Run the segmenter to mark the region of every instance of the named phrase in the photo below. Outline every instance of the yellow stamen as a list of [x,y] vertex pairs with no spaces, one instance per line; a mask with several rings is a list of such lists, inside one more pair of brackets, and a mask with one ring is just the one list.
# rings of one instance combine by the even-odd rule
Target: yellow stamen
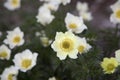
[[116,13],[116,17],[119,18],[120,18],[120,10],[117,10]]
[[22,60],[21,66],[26,69],[30,67],[32,63],[33,62],[29,59],[26,59]]
[[84,52],[85,47],[81,45],[78,47],[79,54],[80,53]]
[[69,28],[73,29],[77,28],[77,25],[75,23],[71,23],[69,26]]
[[8,52],[3,51],[5,52],[0,52],[0,57],[6,58],[8,54],[6,53]]
[[8,76],[8,80],[13,80],[13,74],[9,74]]
[[18,36],[14,37],[13,42],[15,43],[19,43],[20,42],[20,38],[21,37]]
[[13,6],[17,6],[19,2],[17,1],[19,0],[12,0],[12,4]]
[[73,41],[70,39],[65,39],[61,42],[60,47],[61,49],[66,52],[71,52],[69,51],[73,50]]
[[115,68],[114,64],[111,64],[111,63],[107,65],[107,69],[108,71],[112,71],[114,68],[115,70]]

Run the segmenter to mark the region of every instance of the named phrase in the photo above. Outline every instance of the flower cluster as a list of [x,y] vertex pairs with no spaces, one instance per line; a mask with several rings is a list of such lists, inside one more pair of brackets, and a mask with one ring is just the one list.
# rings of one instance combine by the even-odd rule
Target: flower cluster
[[45,26],[49,24],[53,21],[54,18],[55,20],[55,17],[52,13],[53,10],[54,12],[57,11],[61,3],[64,5],[68,4],[68,2],[69,4],[71,0],[41,0],[39,1],[44,1],[45,3],[41,6],[40,7],[38,11],[38,15],[36,16],[37,20],[37,22],[38,22]]
[[57,57],[61,58],[59,59],[62,60],[66,59],[67,55],[68,56],[71,58],[75,59],[77,58],[77,54],[80,53],[80,54],[85,52],[89,51],[89,50],[91,47],[87,42],[85,38],[82,38],[72,33],[74,32],[79,33],[83,32],[84,29],[88,29],[87,28],[83,22],[82,18],[80,17],[75,16],[69,13],[67,13],[67,15],[65,19],[66,26],[68,30],[68,31],[64,33],[62,32],[57,32],[55,37],[55,41],[53,42],[51,46],[54,50],[55,51],[57,52]]
[[[23,52],[17,53],[16,54],[14,57],[13,61],[14,63],[15,64],[9,67],[4,70],[0,77],[1,77],[1,80],[17,80],[17,78],[16,78],[18,74],[18,70],[23,71],[21,72],[25,72],[31,69],[36,65],[38,53],[33,53],[28,49],[24,50]],[[24,43],[24,38],[23,40],[24,34],[20,29],[21,28],[17,27],[12,31],[8,31],[7,33],[8,33],[7,37],[4,41],[5,44],[1,45],[0,48],[0,59],[5,60],[3,59],[9,60],[12,54],[12,50],[11,49],[16,48],[14,47],[22,46]],[[10,49],[5,45],[9,44],[7,45],[9,45]]]
[[91,12],[89,12],[88,4],[86,2],[82,3],[83,2],[77,2],[76,8],[79,13],[79,16],[82,16],[85,21],[89,21],[92,20],[92,16]]

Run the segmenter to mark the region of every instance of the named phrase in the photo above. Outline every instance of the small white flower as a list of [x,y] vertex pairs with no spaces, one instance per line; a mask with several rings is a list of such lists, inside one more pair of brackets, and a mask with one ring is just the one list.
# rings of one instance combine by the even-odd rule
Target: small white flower
[[3,45],[1,45],[0,48],[0,59],[5,59],[9,60],[11,55],[11,51],[7,46]]
[[38,22],[45,26],[46,25],[51,23],[55,17],[53,16],[48,8],[44,7],[40,7],[39,10],[37,17],[36,15],[37,21]]
[[21,4],[21,0],[7,0],[7,3],[6,1],[4,5],[7,9],[11,10],[14,10],[20,8]]
[[64,5],[66,5],[72,1],[70,0],[61,0],[61,3]]
[[90,12],[80,12],[79,14],[83,19],[83,20],[87,21],[91,21],[92,20],[92,16]]
[[50,2],[55,2],[59,4],[63,3],[61,4],[66,5],[72,1],[70,0],[41,0],[39,1]]
[[49,40],[49,38],[45,36],[41,37],[40,38],[41,42],[44,47],[46,47],[50,45],[52,41],[53,40]]
[[56,80],[56,78],[55,77],[51,77],[47,80]]
[[79,42],[78,45],[79,43],[78,50],[80,54],[90,51],[88,50],[92,48],[87,42],[85,38],[82,38],[78,37]]
[[32,55],[32,52],[28,49],[26,49],[26,50],[20,53],[16,54],[13,60],[13,62],[14,62],[16,67],[19,67],[17,68],[24,72],[26,72],[28,70],[32,69],[36,64],[38,53],[33,53]]
[[110,21],[114,23],[115,24],[120,23],[120,9],[115,11],[111,14],[110,19]]
[[50,2],[48,3],[43,3],[45,4],[41,7],[46,7],[47,8],[51,11],[57,11],[59,7],[59,4],[56,2]]
[[72,32],[79,33],[83,32],[86,28],[87,30],[87,28],[83,21],[82,17],[78,17],[73,15],[69,13],[67,13],[67,15],[65,19],[66,26],[68,30],[72,30]]
[[56,2],[60,4],[60,0],[41,0],[39,1],[49,2],[47,3],[52,2]]
[[120,8],[120,0],[117,1],[117,2],[110,6],[110,7],[112,10],[113,11]]
[[16,67],[12,66],[10,67],[5,69],[0,77],[1,77],[1,80],[17,80],[18,70]]
[[114,23],[115,24],[120,23],[120,0],[118,0],[116,3],[110,6],[113,12],[110,17],[110,21]]
[[115,51],[115,57],[119,64],[120,66],[120,49],[119,49]]
[[35,32],[35,36],[37,37],[42,35],[41,34],[40,32]]
[[17,46],[20,46],[24,44],[24,38],[23,40],[24,34],[20,29],[21,28],[17,27],[12,31],[8,31],[7,34],[8,32],[7,39],[4,40],[4,43],[10,45],[8,46],[12,49]]
[[52,44],[51,46],[56,53],[57,51],[57,58],[58,56],[60,60],[62,60],[66,59],[67,55],[68,56],[71,58],[76,59],[77,57],[78,51],[77,47],[78,49],[78,42],[79,42],[76,36],[70,31],[64,33],[60,32],[57,32],[55,39],[55,40]]
[[86,2],[82,3],[81,2],[77,2],[76,9],[81,12],[85,12],[88,11],[88,4]]

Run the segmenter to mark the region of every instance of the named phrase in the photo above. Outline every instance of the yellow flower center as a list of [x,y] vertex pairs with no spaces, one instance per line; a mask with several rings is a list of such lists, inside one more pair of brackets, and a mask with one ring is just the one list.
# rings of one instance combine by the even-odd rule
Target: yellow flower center
[[13,6],[17,6],[19,2],[17,1],[19,0],[12,0],[12,4]]
[[78,47],[79,54],[80,53],[82,53],[84,51],[85,47],[81,45]]
[[7,55],[7,52],[3,51],[4,52],[0,52],[0,57],[4,57],[3,58],[7,57],[8,53]]
[[41,41],[43,45],[48,46],[49,44],[49,39],[45,37],[41,38]]
[[9,74],[8,76],[8,80],[13,80],[13,74]]
[[116,17],[119,18],[120,18],[120,10],[117,10],[116,13]]
[[73,46],[73,41],[72,40],[67,38],[68,39],[65,39],[61,42],[60,47],[63,51],[67,52],[71,52],[69,51],[73,50],[74,44]]
[[73,29],[77,28],[77,25],[75,23],[71,23],[69,26],[69,28]]
[[13,38],[13,42],[17,44],[18,43],[19,43],[21,39],[20,40],[20,36],[16,36]]
[[107,70],[110,71],[114,70],[115,68],[114,64],[110,63],[107,65]]
[[25,59],[23,60],[22,61],[21,66],[26,69],[30,67],[32,63],[31,59]]

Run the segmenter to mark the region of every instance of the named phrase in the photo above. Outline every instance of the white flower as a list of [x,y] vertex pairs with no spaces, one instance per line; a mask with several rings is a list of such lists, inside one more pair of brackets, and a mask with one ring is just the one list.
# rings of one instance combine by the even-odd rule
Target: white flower
[[59,4],[56,2],[50,2],[48,3],[43,3],[45,4],[41,7],[46,7],[47,8],[51,11],[57,11],[59,7]]
[[115,53],[115,57],[119,64],[120,66],[120,49],[118,50],[116,50]]
[[61,0],[41,0],[39,1],[49,2],[47,3],[52,2],[58,2],[56,3],[60,4]]
[[14,10],[20,8],[21,4],[21,0],[7,0],[7,3],[6,1],[4,5],[7,9],[11,10]]
[[68,30],[72,30],[72,32],[79,33],[83,32],[86,28],[87,30],[87,28],[83,21],[82,17],[78,17],[73,15],[69,13],[67,13],[67,15],[65,19],[66,26]]
[[120,23],[120,0],[118,0],[116,3],[110,6],[113,12],[110,17],[110,21],[114,23],[115,24]]
[[120,8],[120,0],[117,1],[117,2],[110,6],[110,7],[112,10],[113,11]]
[[89,11],[88,4],[86,2],[82,3],[81,2],[77,2],[76,8],[79,13],[79,17],[80,15],[83,19],[84,20],[88,21],[92,20],[92,16],[90,12]]
[[56,78],[54,77],[52,77],[47,80],[56,80]]
[[72,1],[70,0],[61,0],[61,3],[64,5],[66,5]]
[[81,12],[85,12],[88,11],[88,4],[86,2],[82,3],[81,2],[77,2],[76,9]]
[[14,62],[16,67],[19,67],[17,68],[24,72],[26,72],[28,70],[32,69],[36,64],[38,53],[33,53],[32,55],[32,52],[28,49],[26,49],[26,50],[20,53],[16,54],[13,60],[13,62]]
[[12,49],[17,46],[20,46],[24,44],[24,38],[23,40],[24,33],[19,29],[21,28],[17,27],[12,31],[8,31],[7,34],[8,32],[7,39],[4,40],[4,43],[10,45],[8,46]]
[[10,67],[5,69],[0,77],[1,77],[1,80],[17,80],[18,70],[16,67],[12,66]]
[[11,55],[11,51],[7,46],[3,45],[1,45],[0,48],[0,59],[5,59],[9,60]]
[[41,42],[44,47],[46,47],[50,45],[52,41],[53,40],[49,40],[49,38],[45,36],[41,37],[40,38]]
[[44,7],[40,7],[39,10],[37,17],[36,15],[37,21],[38,22],[45,26],[46,25],[51,23],[55,17],[53,16],[48,8]]
[[80,12],[79,15],[84,19],[82,20],[88,21],[92,20],[92,16],[90,12]]
[[78,45],[79,43],[78,50],[80,54],[90,51],[88,50],[92,48],[87,42],[85,38],[82,38],[78,37],[79,42]]
[[72,1],[70,0],[41,0],[39,1],[50,2],[57,2],[58,4],[63,3],[61,4],[66,5]]
[[11,55],[11,51],[7,46],[3,45],[1,45],[0,48],[0,59],[5,59],[9,60]]
[[78,48],[78,42],[79,42],[77,38],[72,32],[69,31],[64,33],[60,32],[57,32],[55,39],[55,40],[52,44],[51,46],[56,53],[57,51],[57,58],[58,56],[60,60],[62,60],[66,59],[67,55],[68,56],[71,58],[76,59],[77,57],[78,51],[77,46]]
[[110,17],[110,21],[114,23],[115,24],[120,23],[120,10],[116,10],[116,11],[112,13]]

